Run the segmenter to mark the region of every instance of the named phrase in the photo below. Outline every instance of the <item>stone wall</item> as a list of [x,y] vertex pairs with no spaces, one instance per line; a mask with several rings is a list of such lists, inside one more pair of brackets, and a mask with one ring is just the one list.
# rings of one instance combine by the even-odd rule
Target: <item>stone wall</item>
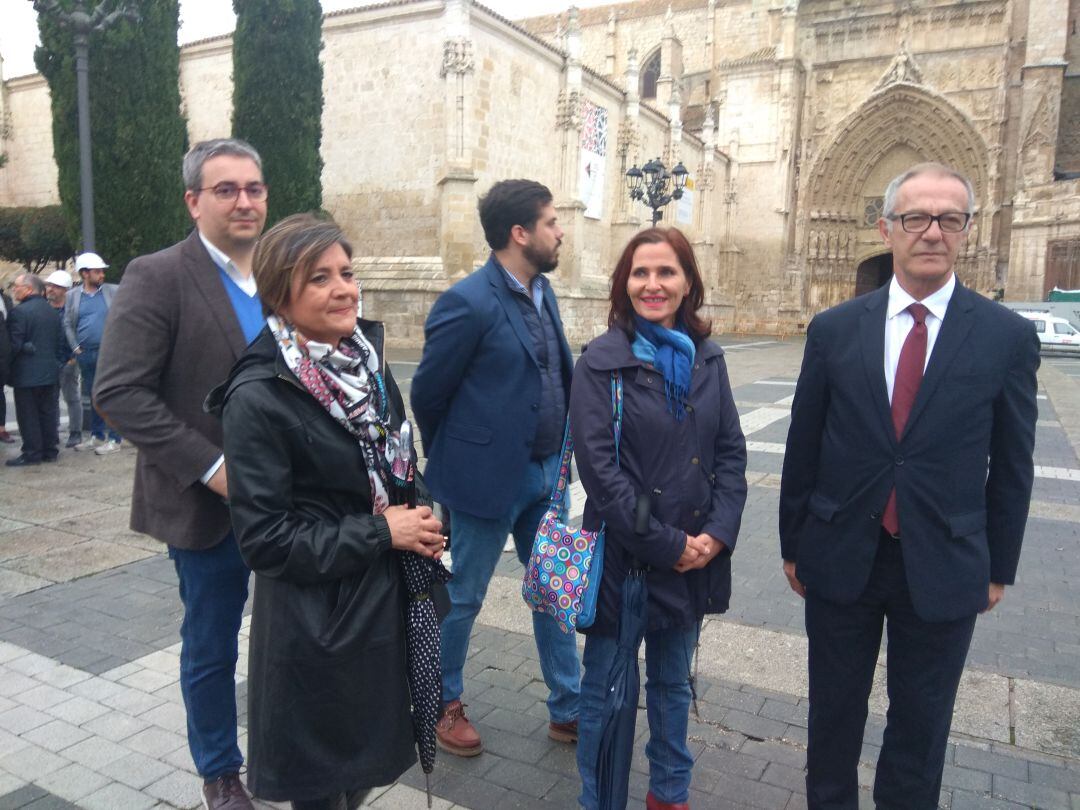
[[183,113],[186,118],[189,142],[194,143],[204,140],[228,136],[232,129],[232,40],[230,36],[223,36],[186,45],[181,51],[180,70],[180,85]]
[[39,206],[58,203],[58,171],[53,157],[52,144],[52,120],[49,91],[44,78],[37,74],[5,81],[4,88],[6,121],[0,121],[4,134],[0,147],[7,159],[0,171],[0,206]]

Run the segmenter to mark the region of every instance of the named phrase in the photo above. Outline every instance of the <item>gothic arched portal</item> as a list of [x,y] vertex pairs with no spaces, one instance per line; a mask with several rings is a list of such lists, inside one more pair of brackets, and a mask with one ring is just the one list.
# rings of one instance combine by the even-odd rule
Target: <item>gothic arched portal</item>
[[[868,233],[868,206],[874,202],[866,197],[867,182],[881,173],[881,163],[894,163],[897,155],[950,165],[971,179],[976,190],[976,208],[984,207],[988,198],[987,147],[966,116],[942,96],[914,84],[896,83],[874,93],[829,134],[809,173],[800,207],[801,241],[806,261],[805,305],[814,312],[850,298],[870,283],[871,265],[867,264],[860,279],[859,266],[869,249],[864,243]],[[958,262],[957,271],[968,285],[981,289],[989,287],[988,269],[979,264],[976,228]]]

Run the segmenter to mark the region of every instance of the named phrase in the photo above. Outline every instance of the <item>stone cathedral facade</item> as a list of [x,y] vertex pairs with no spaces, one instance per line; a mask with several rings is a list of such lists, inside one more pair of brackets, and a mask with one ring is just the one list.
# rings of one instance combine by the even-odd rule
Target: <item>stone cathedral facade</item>
[[[680,160],[691,173],[687,195],[665,207],[663,223],[682,227],[691,236],[706,278],[708,310],[718,330],[801,332],[815,312],[887,282],[892,267],[875,228],[887,180],[914,162],[933,159],[951,164],[974,180],[978,213],[958,270],[964,283],[987,295],[1014,300],[1042,299],[1050,287],[1080,288],[1080,0],[638,0],[512,22],[470,0],[390,0],[370,7],[327,14],[324,21],[323,202],[356,244],[366,315],[386,320],[394,343],[416,345],[422,338],[422,322],[437,293],[487,258],[475,201],[495,180],[515,176],[535,178],[551,187],[566,235],[555,282],[572,342],[585,341],[605,329],[608,275],[627,237],[649,221],[650,210],[628,198],[623,176],[630,166],[658,156],[669,168]],[[57,201],[46,84],[37,75],[7,79],[0,94],[0,205],[38,205]],[[229,133],[231,112],[231,38],[222,37],[184,46],[181,58],[181,88],[191,141]]]

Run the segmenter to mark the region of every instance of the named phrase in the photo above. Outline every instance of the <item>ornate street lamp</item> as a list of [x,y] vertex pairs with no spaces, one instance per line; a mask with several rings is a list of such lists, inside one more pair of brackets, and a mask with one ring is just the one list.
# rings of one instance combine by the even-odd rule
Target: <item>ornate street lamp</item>
[[680,161],[670,172],[658,158],[654,158],[639,168],[635,165],[625,173],[626,183],[631,199],[640,200],[652,209],[652,225],[656,225],[662,217],[661,209],[670,202],[681,198],[689,173]]
[[76,0],[72,12],[65,11],[58,0],[33,0],[33,7],[39,14],[52,14],[62,26],[72,29],[76,56],[77,100],[80,173],[80,198],[83,251],[95,252],[95,230],[93,206],[93,189],[89,111],[89,36],[91,32],[104,30],[121,19],[127,19],[137,23],[140,19],[138,13],[122,4],[109,13],[105,7],[114,4],[102,0],[91,12],[87,12],[85,1]]

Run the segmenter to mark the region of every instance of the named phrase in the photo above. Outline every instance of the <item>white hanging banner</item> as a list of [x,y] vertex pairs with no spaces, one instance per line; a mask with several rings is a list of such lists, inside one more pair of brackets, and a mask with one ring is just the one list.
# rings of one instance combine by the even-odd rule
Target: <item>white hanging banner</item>
[[579,197],[586,207],[584,214],[588,218],[601,219],[603,212],[605,169],[606,163],[608,116],[606,109],[586,100],[581,101],[581,116],[582,126],[580,140]]

